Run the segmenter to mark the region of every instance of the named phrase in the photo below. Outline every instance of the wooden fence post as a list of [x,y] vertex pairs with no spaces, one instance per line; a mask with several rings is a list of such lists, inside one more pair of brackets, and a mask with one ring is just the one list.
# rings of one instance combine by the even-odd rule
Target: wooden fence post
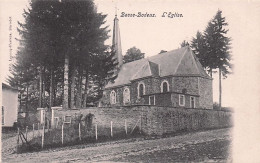
[[113,137],[113,122],[111,120],[111,137]]
[[44,138],[45,130],[45,126],[43,125],[42,138],[42,149],[44,146]]
[[127,120],[125,118],[125,130],[127,136]]
[[81,126],[79,122],[79,139],[81,142]]
[[19,144],[19,139],[20,129],[18,127],[17,138],[18,136],[17,143],[17,152],[18,154]]
[[27,139],[28,127],[29,126],[26,126],[26,130],[25,135],[26,133],[25,137],[27,141]]
[[38,122],[38,137],[40,134],[40,126]]
[[34,127],[35,127],[33,123],[33,139],[34,137]]
[[97,132],[97,124],[95,124],[95,131],[96,141],[98,139]]
[[64,124],[62,124],[62,146],[64,142]]

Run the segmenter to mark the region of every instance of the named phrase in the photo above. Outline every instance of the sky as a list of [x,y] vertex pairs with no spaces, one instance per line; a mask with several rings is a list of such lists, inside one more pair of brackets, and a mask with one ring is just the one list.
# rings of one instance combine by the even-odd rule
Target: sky
[[[117,13],[119,20],[119,24],[121,35],[121,41],[123,54],[125,54],[126,50],[134,46],[138,48],[144,53],[146,57],[156,55],[162,50],[172,50],[180,47],[180,43],[184,40],[190,41],[196,34],[196,32],[205,30],[208,21],[213,18],[218,9],[222,10],[227,22],[229,23],[228,28],[229,29],[228,36],[232,38],[232,52],[234,68],[234,74],[223,80],[223,106],[233,106],[236,111],[234,123],[238,124],[234,129],[235,136],[234,143],[234,156],[240,159],[233,162],[254,162],[259,152],[254,151],[260,151],[260,145],[253,141],[255,137],[260,141],[260,105],[259,101],[260,97],[260,66],[259,62],[260,42],[260,1],[256,0],[197,0],[191,1],[171,0],[150,0],[152,1],[144,0],[124,0],[118,1],[106,0],[95,0],[98,11],[108,15],[105,24],[109,26],[111,37],[113,21],[117,7]],[[1,68],[1,81],[4,81],[8,73],[8,67],[10,55],[9,50],[10,38],[10,32],[12,35],[11,40],[12,54],[13,56],[19,43],[14,38],[20,38],[16,30],[17,25],[17,21],[23,21],[22,13],[28,2],[27,0],[1,0],[0,11],[0,32],[1,39],[0,44],[1,56],[0,54]],[[141,18],[137,17],[121,17],[122,12],[131,14],[144,13],[155,14],[157,17],[145,17]],[[218,77],[214,74],[213,79],[214,102],[218,102]],[[162,17],[163,12],[183,14],[182,18],[174,18]],[[112,37],[105,43],[111,45]],[[250,156],[245,153],[251,154]]]
[[[235,10],[243,5],[239,3],[231,7],[225,3],[219,3],[217,6],[215,2],[202,3],[184,3],[180,1],[148,1],[126,1],[96,0],[97,10],[107,15],[106,23],[105,26],[109,26],[110,31],[109,35],[112,36],[113,22],[116,13],[118,14],[121,37],[122,50],[124,55],[128,49],[134,46],[140,49],[144,53],[146,58],[157,54],[162,50],[169,51],[180,47],[180,43],[184,40],[190,41],[196,35],[197,31],[201,31],[205,30],[207,24],[215,15],[218,9],[222,10],[224,15],[229,23],[229,31],[228,36],[234,38],[233,45],[235,45],[235,33],[239,32],[237,19],[239,19],[239,15],[233,14],[233,10]],[[19,42],[14,39],[20,37],[16,30],[17,26],[17,21],[23,22],[22,12],[28,5],[28,0],[12,0],[10,1],[4,0],[1,6],[1,38],[2,36],[1,49],[5,52],[1,54],[1,80],[4,81],[8,75],[8,69],[11,62],[10,59],[10,33],[12,34],[11,38],[12,56],[14,56]],[[232,75],[223,81],[223,98],[222,100],[223,106],[232,106],[231,101],[232,94],[229,88],[232,83]],[[217,74],[213,76],[213,91],[214,101],[217,102],[219,97],[218,90],[218,78]],[[137,14],[140,12],[143,14],[155,14],[157,17],[121,17],[123,12],[129,14]],[[183,17],[176,18],[162,17],[163,14],[168,15],[166,14],[173,13],[182,14]],[[112,41],[112,37],[110,37],[106,42],[106,44],[111,45]],[[11,24],[11,29],[9,29]]]

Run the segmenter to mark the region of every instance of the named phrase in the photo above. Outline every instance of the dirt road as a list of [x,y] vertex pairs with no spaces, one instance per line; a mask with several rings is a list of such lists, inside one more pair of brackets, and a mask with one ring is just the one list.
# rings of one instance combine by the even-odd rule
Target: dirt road
[[[231,141],[231,131],[228,129],[221,129],[215,130],[194,133],[172,137],[158,139],[148,140],[138,139],[134,141],[124,140],[120,141],[103,143],[99,143],[94,145],[80,145],[72,147],[61,148],[57,149],[31,153],[17,154],[11,154],[10,152],[2,155],[2,161],[5,162],[46,162],[97,162],[118,161],[122,161],[133,162],[136,160],[140,160],[137,162],[145,162],[146,158],[139,159],[138,156],[144,156],[150,157],[149,155],[153,154],[153,153],[158,155],[162,154],[164,155],[172,151],[179,149],[185,149],[190,148],[191,150],[195,148],[202,150],[208,150],[207,142],[211,142],[215,145],[217,145],[213,143],[219,142],[220,148],[222,148],[221,144],[226,144],[225,141]],[[8,150],[3,146],[3,151],[10,151],[10,149]],[[207,160],[206,156],[202,156],[206,158],[203,160]],[[138,157],[129,157],[131,156],[136,156]],[[157,162],[156,159],[152,161]],[[163,153],[162,151],[167,151]]]

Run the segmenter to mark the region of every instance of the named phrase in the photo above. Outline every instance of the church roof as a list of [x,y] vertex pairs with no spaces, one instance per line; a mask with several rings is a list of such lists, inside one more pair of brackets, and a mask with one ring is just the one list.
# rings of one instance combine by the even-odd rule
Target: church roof
[[159,76],[159,68],[158,64],[152,62],[146,59],[142,67],[132,76],[131,80],[134,80],[146,77],[153,76]]
[[207,74],[196,57],[188,46],[182,48],[163,53],[150,57],[123,64],[118,74],[118,76],[113,83],[111,82],[107,84],[105,88],[114,87],[131,83],[131,81],[147,77],[154,76],[158,76],[162,77],[169,76],[199,76],[211,79]]

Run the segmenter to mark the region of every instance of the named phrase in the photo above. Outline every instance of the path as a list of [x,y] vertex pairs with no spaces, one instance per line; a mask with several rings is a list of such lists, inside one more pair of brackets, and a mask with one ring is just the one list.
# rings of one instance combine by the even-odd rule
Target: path
[[212,141],[216,140],[231,139],[231,131],[228,129],[220,129],[218,130],[214,130],[194,133],[172,137],[150,140],[139,140],[131,142],[127,141],[110,142],[110,143],[97,144],[91,147],[87,145],[82,145],[74,147],[68,147],[61,149],[51,150],[31,153],[17,154],[12,154],[8,153],[3,155],[2,161],[5,162],[52,162],[85,162],[104,161],[122,157],[129,155],[159,151],[170,149],[180,148],[186,145]]
[[[15,152],[17,144],[17,135],[3,140],[2,141],[2,158],[4,158],[9,155],[11,155]],[[33,135],[33,132],[31,131],[30,130],[27,134],[27,138],[28,140],[32,139]],[[35,130],[34,135],[35,133],[35,136],[40,134],[41,131],[42,133],[42,130]],[[20,141],[21,143],[21,140]]]

